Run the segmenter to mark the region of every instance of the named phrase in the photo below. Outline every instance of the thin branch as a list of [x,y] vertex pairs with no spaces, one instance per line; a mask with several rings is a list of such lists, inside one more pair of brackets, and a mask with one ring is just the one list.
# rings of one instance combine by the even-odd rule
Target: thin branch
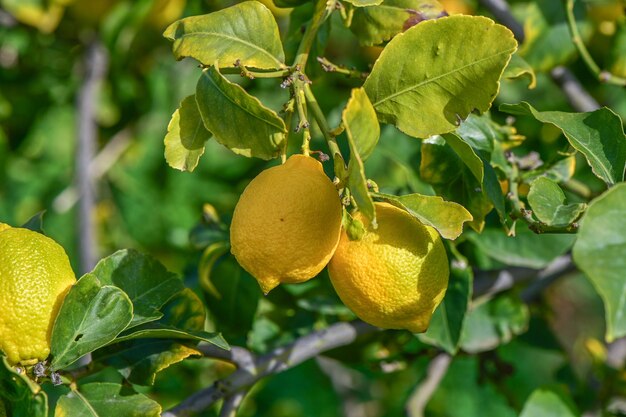
[[255,363],[256,359],[255,355],[246,349],[238,346],[232,346],[230,350],[225,350],[209,343],[199,345],[198,348],[203,354],[207,358],[217,359],[231,363],[237,366],[237,368],[253,372],[256,367]]
[[0,8],[0,27],[5,27],[10,28],[16,26],[18,22],[17,21],[13,16],[4,10]]
[[578,29],[578,28],[574,14],[574,0],[566,0],[566,5],[565,3],[568,27],[574,44],[583,60],[588,68],[600,82],[619,86],[623,87],[626,86],[626,79],[615,75],[607,71],[601,70],[591,55],[586,47]]
[[95,110],[98,89],[107,72],[108,64],[108,57],[106,48],[96,39],[91,42],[84,57],[85,77],[77,98],[77,120],[78,141],[76,161],[76,180],[80,196],[78,213],[79,227],[79,250],[81,274],[92,270],[96,260],[97,243],[96,230],[92,218],[96,201],[93,178],[90,174],[90,165],[94,158],[97,146],[98,133],[95,118]]
[[362,321],[354,321],[349,323],[337,323],[325,329],[303,336],[287,346],[277,348],[266,354],[255,359],[254,366],[247,369],[242,368],[238,369],[226,378],[216,382],[210,387],[193,394],[176,407],[163,414],[163,417],[180,417],[204,410],[220,400],[253,385],[265,376],[282,372],[295,366],[322,353],[354,342],[358,336],[381,330]]
[[244,390],[233,393],[233,394],[225,398],[220,412],[220,417],[236,417],[238,409],[243,401],[246,394]]
[[324,114],[319,105],[315,96],[309,84],[305,84],[304,88],[304,92],[307,102],[316,121],[326,140],[333,158],[334,160],[336,154],[339,154],[342,158],[345,161],[335,138],[332,133]]
[[406,405],[406,413],[408,417],[423,417],[426,406],[442,380],[445,376],[452,361],[452,356],[446,353],[439,353],[429,364],[426,377],[415,389],[411,395]]
[[345,75],[350,78],[366,79],[369,74],[368,72],[364,72],[354,69],[350,69],[343,66],[337,65],[333,63],[324,57],[317,57],[317,61],[321,66],[324,71],[337,73]]
[[[600,106],[596,100],[591,96],[572,72],[568,69],[562,66],[557,66],[550,73],[553,80],[562,90],[573,109],[580,112],[586,112],[598,109]],[[480,0],[481,4],[491,12],[504,25],[511,29],[518,41],[522,42],[524,39],[524,34],[523,27],[511,13],[510,8],[506,0]]]

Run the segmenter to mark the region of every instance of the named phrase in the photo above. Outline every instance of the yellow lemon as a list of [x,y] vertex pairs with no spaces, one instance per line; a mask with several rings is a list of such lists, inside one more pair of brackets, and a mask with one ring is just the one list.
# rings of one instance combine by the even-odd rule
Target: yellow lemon
[[[394,329],[407,329],[415,333],[426,331],[435,309],[443,299],[447,287],[449,272],[447,256],[442,242],[436,230],[421,223],[405,211],[386,203],[375,203],[378,229],[367,228],[361,240],[351,241],[344,231],[335,254],[329,264],[329,271],[332,283],[341,300],[361,319],[378,327]],[[355,216],[366,223],[359,213]]]
[[338,194],[333,184],[323,171],[321,163],[309,156],[293,155],[282,165],[267,169],[254,178],[243,192],[234,211],[230,232],[231,250],[242,267],[255,277],[266,294],[281,283],[296,283],[305,281],[315,276],[327,265],[337,246],[341,231],[342,208]]
[[0,231],[0,348],[12,364],[31,365],[45,359],[49,354],[52,325],[65,295],[75,281],[75,277],[64,249],[53,240],[41,234],[22,228],[7,228],[5,224]]

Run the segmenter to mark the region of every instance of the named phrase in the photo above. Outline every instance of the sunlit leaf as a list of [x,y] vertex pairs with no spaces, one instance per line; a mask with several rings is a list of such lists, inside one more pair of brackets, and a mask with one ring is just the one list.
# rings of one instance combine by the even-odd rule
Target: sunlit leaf
[[522,411],[519,417],[579,417],[581,414],[573,409],[571,400],[566,401],[561,394],[549,389],[536,389],[531,395],[526,402]]
[[60,398],[55,409],[55,417],[69,416],[76,417],[132,417],[136,416],[149,417],[159,417],[162,410],[160,405],[146,396],[135,392],[130,387],[126,387],[119,384],[106,382],[94,382],[81,386]]
[[548,225],[561,226],[568,225],[577,219],[585,209],[586,205],[581,203],[575,204],[565,204],[566,199],[563,191],[555,182],[545,177],[540,177],[531,183],[530,190],[527,197],[534,215],[542,222]]
[[512,55],[511,59],[506,68],[503,74],[503,78],[509,79],[511,80],[520,78],[524,78],[527,80],[529,89],[534,89],[536,86],[536,77],[535,73],[533,69],[518,53]]
[[365,92],[362,88],[353,89],[347,105],[342,114],[342,121],[345,128],[346,134],[350,136],[352,142],[353,142],[362,161],[366,160],[374,149],[378,141],[380,134],[380,128],[375,111]]
[[408,135],[423,138],[452,131],[474,110],[483,112],[489,109],[499,89],[499,79],[517,45],[511,32],[506,28],[485,17],[457,15],[438,19],[424,21],[397,36],[385,47],[365,82],[364,86],[381,122],[393,124]]

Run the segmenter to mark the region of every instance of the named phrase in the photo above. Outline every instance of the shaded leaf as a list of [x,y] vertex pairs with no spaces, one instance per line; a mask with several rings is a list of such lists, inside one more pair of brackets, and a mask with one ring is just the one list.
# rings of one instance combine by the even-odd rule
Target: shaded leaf
[[515,336],[519,335],[527,330],[530,314],[527,306],[520,300],[511,296],[502,295],[490,300],[473,306],[466,318],[461,339],[461,348],[468,353],[476,353],[491,350],[501,344],[509,342]]
[[499,79],[517,45],[510,30],[484,17],[457,15],[440,19],[424,21],[397,36],[385,47],[365,82],[364,86],[381,122],[393,124],[406,134],[419,138],[423,138],[452,131],[474,110],[482,112],[488,110],[499,89]]
[[233,66],[238,59],[244,66],[262,69],[270,69],[283,68],[285,56],[283,51],[277,24],[270,10],[259,1],[247,1],[224,9],[204,15],[188,17],[172,23],[165,31],[163,36],[173,41],[173,50],[175,57],[179,60],[190,56],[205,65],[213,65],[218,59],[224,66]]
[[180,106],[174,113],[168,125],[168,131],[164,139],[165,149],[165,158],[168,164],[173,168],[183,171],[193,171],[197,165],[200,158],[204,152],[205,148],[205,142],[213,135],[205,128],[196,103],[195,94],[187,97],[181,102]]
[[86,274],[72,287],[64,300],[54,324],[51,341],[51,354],[53,358],[51,364],[53,370],[61,369],[71,364],[84,355],[110,343],[128,326],[133,317],[133,306],[130,299],[121,289],[108,285],[103,285],[94,274]]
[[268,160],[277,157],[280,153],[285,138],[286,128],[284,121],[273,111],[266,107],[256,98],[250,95],[240,86],[230,82],[220,74],[218,70],[213,67],[203,71],[196,88],[196,101],[205,126],[214,136],[217,141],[237,154],[249,157],[256,157]]
[[10,365],[5,357],[0,352],[0,402],[3,402],[8,409],[8,416],[48,417],[48,399],[46,393],[41,388],[22,372],[17,372],[14,367]]
[[55,409],[55,416],[90,417],[107,417],[111,416],[122,417],[132,417],[136,416],[149,417],[159,417],[162,410],[160,405],[143,394],[138,394],[130,388],[115,383],[101,382],[96,382],[83,385],[60,398]]
[[425,20],[440,17],[444,10],[440,3],[436,0],[384,0],[383,3],[375,7],[357,8],[354,12],[352,22],[350,28],[357,37],[360,43],[364,45],[377,45],[389,40],[409,27],[408,23],[412,20],[416,21],[419,19]]
[[563,191],[555,182],[545,177],[540,177],[531,183],[530,189],[527,197],[534,215],[542,222],[548,225],[561,226],[567,225],[575,221],[582,213],[585,209],[586,205],[581,203],[565,205],[566,198]]
[[362,161],[366,160],[374,149],[378,141],[380,134],[380,126],[376,117],[376,113],[363,88],[353,89],[349,100],[342,114],[342,120],[346,133],[354,144]]
[[579,417],[581,414],[573,409],[571,400],[565,400],[562,395],[553,390],[545,389],[536,389],[531,395],[526,402],[522,411],[519,417]]
[[545,267],[554,259],[568,251],[576,239],[576,235],[558,234],[536,234],[532,232],[524,225],[518,225],[516,236],[508,236],[502,229],[486,229],[480,235],[473,233],[467,234],[467,238],[488,256],[507,265],[517,266],[540,269]]
[[100,281],[104,285],[110,285],[118,287],[126,293],[132,302],[133,306],[133,318],[129,327],[137,326],[141,324],[159,319],[163,314],[158,310],[175,295],[184,288],[182,281],[174,274],[166,270],[164,266],[155,259],[134,250],[127,249],[118,251],[102,260],[97,264],[92,272]]
[[447,292],[441,304],[438,306],[433,315],[428,330],[424,333],[417,336],[424,342],[441,348],[453,355],[457,352],[467,311],[469,306],[472,294],[473,272],[466,259],[456,252],[455,257],[451,262],[450,275]]
[[609,190],[599,197],[592,201],[581,221],[577,240],[573,250],[573,257],[576,264],[588,277],[604,301],[607,325],[606,340],[611,341],[626,335],[626,268],[626,222],[626,183],[622,183]]
[[471,214],[462,206],[456,203],[446,201],[438,196],[429,196],[417,194],[413,194],[401,196],[396,196],[387,194],[377,193],[373,197],[380,198],[406,211],[424,224],[433,227],[446,239],[455,239],[459,237],[463,230],[463,224],[473,219]]
[[623,180],[626,167],[626,138],[620,117],[610,109],[605,107],[592,112],[580,113],[572,113],[553,111],[539,112],[526,102],[522,102],[518,104],[504,104],[500,106],[500,110],[510,114],[531,116],[543,123],[549,123],[560,129],[573,147],[584,155],[596,176],[604,180],[607,184],[611,185]]
[[473,150],[469,143],[467,143],[457,135],[453,133],[441,135],[449,146],[450,146],[472,173],[479,183],[483,183],[484,177],[484,169],[483,162],[479,156]]
[[39,233],[44,234],[43,227],[43,217],[47,210],[42,210],[34,215],[29,219],[20,227],[34,231]]
[[527,79],[529,89],[534,89],[536,86],[536,77],[535,73],[533,69],[519,54],[515,53],[512,56],[510,61],[505,69],[502,77],[511,80],[521,78]]

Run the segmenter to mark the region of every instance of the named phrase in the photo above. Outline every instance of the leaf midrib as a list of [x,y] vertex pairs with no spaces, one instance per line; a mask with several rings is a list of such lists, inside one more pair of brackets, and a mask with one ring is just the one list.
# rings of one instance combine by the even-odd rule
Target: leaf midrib
[[441,74],[437,76],[423,81],[396,92],[380,100],[373,104],[374,108],[385,102],[399,96],[428,84],[437,80],[443,78],[452,74],[463,70],[472,66],[477,65],[487,60],[495,58],[501,55],[505,55],[510,54],[515,51],[516,48],[512,48],[507,50],[496,53],[482,58],[478,60],[454,69],[445,73]]

